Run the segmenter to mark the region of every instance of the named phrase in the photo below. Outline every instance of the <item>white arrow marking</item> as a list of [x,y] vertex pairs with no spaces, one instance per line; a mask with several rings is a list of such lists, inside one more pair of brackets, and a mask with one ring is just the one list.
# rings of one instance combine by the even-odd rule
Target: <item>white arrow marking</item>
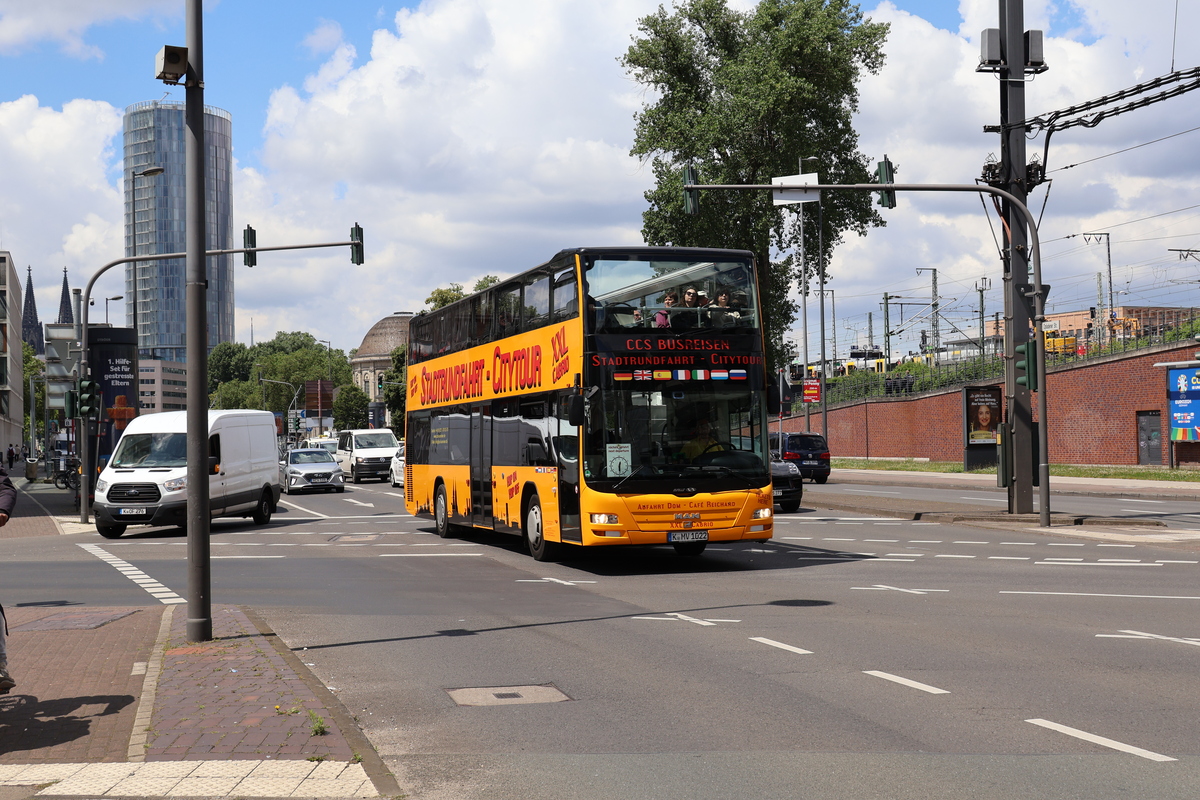
[[374,503],[368,503],[348,498],[342,498],[347,502],[366,507],[374,507]]

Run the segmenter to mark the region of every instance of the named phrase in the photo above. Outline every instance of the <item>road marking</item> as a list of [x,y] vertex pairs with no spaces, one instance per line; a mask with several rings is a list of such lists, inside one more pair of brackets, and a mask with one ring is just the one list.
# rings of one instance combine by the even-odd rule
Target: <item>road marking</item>
[[827,537],[822,540],[824,541],[828,541],[849,542],[856,541],[856,539],[850,538],[829,538]]
[[1176,761],[1176,759],[1136,747],[1070,727],[1042,719],[1028,719],[1026,722],[1065,734],[1086,741],[1116,750],[1159,762]]
[[593,584],[597,581],[584,580],[574,581],[568,581],[549,577],[538,579],[519,579],[515,582],[533,582],[542,583],[544,582],[555,583],[568,586],[574,586],[578,584]]
[[955,558],[972,559],[977,557],[973,555],[957,554],[935,554],[934,558]]
[[1124,498],[1119,498],[1119,502],[1144,503],[1158,504],[1162,504],[1167,501],[1151,500],[1142,499]]
[[1117,544],[1101,543],[1096,545],[1098,547],[1109,547],[1130,548],[1137,547],[1133,544]]
[[1098,562],[1103,563],[1140,563],[1140,558],[1139,560],[1131,559],[1105,559],[1101,558],[1103,559],[1098,559]]
[[1161,599],[1184,600],[1200,600],[1200,596],[1172,596],[1138,595],[1095,593],[1063,592],[1031,591],[1009,591],[1001,590],[999,594],[1058,596],[1091,597],[1123,598],[1132,599]]
[[881,671],[870,670],[863,673],[933,694],[949,694],[949,691],[935,687]]
[[1055,546],[1078,547],[1083,547],[1085,544],[1077,543],[1065,543],[1049,542],[1047,546]]
[[276,559],[287,558],[283,555],[233,555],[229,556],[210,556],[210,558],[214,560],[219,559]]
[[866,523],[860,522],[837,522],[836,525],[862,525]]
[[812,651],[805,650],[800,648],[763,637],[750,637],[750,641],[754,641],[780,649],[798,654],[812,654]]
[[1124,630],[1120,633],[1132,635],[1142,638],[1160,640],[1186,644],[1194,646],[1200,646],[1200,640],[1166,636],[1130,630]]
[[328,519],[329,515],[321,514],[291,502],[281,499],[277,502],[281,505],[286,506],[322,519]]
[[940,589],[908,589],[886,585],[876,585],[869,587],[851,587],[852,589],[867,590],[892,590],[905,593],[918,594],[918,595],[933,592],[947,592],[950,590]]
[[960,499],[964,499],[978,501],[996,502],[1000,502],[1007,503],[1009,499],[1005,498],[972,497],[966,496],[960,496]]
[[910,540],[909,543],[912,544],[916,544],[920,543],[922,544],[926,543],[931,544],[938,544],[943,543],[942,540]]
[[990,542],[982,541],[966,541],[960,540],[958,541],[953,541],[952,544],[962,544],[985,545],[990,544]]
[[913,522],[912,525],[917,526],[938,526],[942,523],[933,522]]
[[484,553],[476,553],[456,552],[454,553],[395,553],[379,554],[379,557],[462,557],[478,556],[482,556]]
[[129,563],[107,552],[99,546],[82,543],[78,545],[89,553],[112,566],[149,594],[165,604],[185,604],[186,600]]
[[898,540],[892,539],[864,539],[863,542],[886,543],[898,543]]
[[364,502],[350,498],[343,498],[344,501],[361,506],[366,507],[374,508],[374,504],[370,503]]
[[812,540],[813,537],[780,537],[786,540]]
[[1092,566],[1125,567],[1137,566],[1148,567],[1162,567],[1161,563],[1122,563],[1100,562],[1084,562],[1080,559],[1077,560],[1035,561],[1034,565],[1080,566]]
[[1159,560],[1154,563],[1166,564],[1170,563],[1179,564],[1195,564],[1200,563],[1194,560]]
[[[1121,508],[1117,510],[1124,512],[1139,513],[1146,513],[1146,510],[1140,509],[1133,509]],[[1155,515],[1162,516],[1167,512],[1165,512]]]
[[997,556],[989,556],[988,559],[991,560],[1029,560],[1029,557],[1019,557]]

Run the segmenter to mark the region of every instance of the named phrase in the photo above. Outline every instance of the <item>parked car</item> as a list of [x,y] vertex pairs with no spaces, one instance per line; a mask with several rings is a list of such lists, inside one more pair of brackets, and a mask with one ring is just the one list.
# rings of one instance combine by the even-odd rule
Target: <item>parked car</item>
[[779,505],[784,512],[792,513],[798,510],[801,504],[803,495],[803,478],[799,469],[793,461],[786,461],[773,457],[771,462],[774,502]]
[[338,439],[329,437],[317,437],[307,439],[300,442],[297,448],[301,449],[322,448],[331,454],[336,454]]
[[770,432],[769,437],[771,451],[778,451],[781,459],[795,463],[804,478],[808,478],[819,484],[826,483],[831,472],[830,463],[831,454],[825,438],[819,434],[808,432],[783,434],[783,447],[780,446],[780,433]]
[[328,491],[344,492],[343,472],[332,455],[325,448],[291,449],[279,463],[280,481],[283,492],[289,494],[310,491]]
[[391,460],[389,474],[391,486],[396,487],[402,487],[405,483],[405,445],[401,441],[397,450]]
[[385,481],[388,477],[392,456],[398,451],[399,443],[390,429],[363,429],[340,431],[335,456],[344,473],[350,476],[353,483],[358,483],[364,478],[377,478]]
[[[172,411],[136,417],[128,423],[115,451],[96,481],[94,508],[97,531],[106,538],[120,538],[129,524],[164,525],[185,525],[187,520],[187,411]],[[278,447],[274,414],[264,411],[230,410],[208,412],[209,492],[212,517],[252,517],[257,524],[268,524],[279,498]]]

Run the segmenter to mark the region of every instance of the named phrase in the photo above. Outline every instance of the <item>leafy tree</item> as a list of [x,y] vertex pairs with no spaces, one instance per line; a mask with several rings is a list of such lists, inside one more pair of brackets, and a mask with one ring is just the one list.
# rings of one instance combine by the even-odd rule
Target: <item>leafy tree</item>
[[[28,389],[30,378],[41,378],[45,370],[45,364],[37,356],[35,348],[27,342],[23,342],[23,372],[25,388],[24,397],[24,415],[23,442],[29,442],[30,426],[30,408],[37,408],[40,417],[45,406],[45,383],[37,383],[33,397],[29,394]],[[44,419],[40,421],[44,425]]]
[[404,434],[407,393],[407,354],[405,345],[400,345],[391,352],[392,367],[384,373],[384,401],[392,419],[392,429],[398,438],[402,438]]
[[[888,25],[863,21],[858,5],[847,0],[763,0],[748,13],[728,9],[727,0],[679,0],[670,14],[663,8],[639,21],[640,32],[620,63],[655,99],[638,112],[632,154],[651,161],[657,185],[645,194],[650,206],[643,214],[643,236],[649,245],[714,246],[753,250],[764,275],[761,282],[769,358],[776,366],[785,363],[784,337],[797,311],[786,295],[800,273],[796,254],[773,260],[772,253],[797,253],[801,241],[796,215],[802,205],[776,207],[766,191],[702,191],[699,215],[685,215],[682,194],[682,166],[695,164],[700,184],[767,184],[773,176],[795,174],[800,156],[817,156],[815,168],[827,183],[865,183],[871,180],[867,157],[857,151],[858,137],[851,124],[858,101],[857,83],[864,70],[875,74],[882,67]],[[803,233],[811,280],[847,230],[864,235],[869,226],[882,225],[867,193],[837,192],[824,195],[821,232],[810,210]]]
[[273,339],[256,345],[254,349],[255,354],[260,357],[276,353],[290,353],[304,349],[325,349],[311,333],[297,331],[295,332],[278,332]]
[[251,379],[251,374],[254,364],[254,355],[246,345],[238,342],[221,342],[213,348],[209,355],[208,366],[210,394],[216,391],[218,386],[229,381],[246,381]]
[[369,398],[363,390],[352,384],[347,384],[339,388],[333,404],[333,414],[335,427],[341,430],[361,428],[366,428],[368,424],[368,410]]
[[499,283],[500,279],[496,276],[489,274],[479,279],[473,286],[473,292],[479,292]]
[[462,285],[458,283],[452,283],[446,288],[435,288],[425,300],[430,310],[437,310],[461,299],[466,296],[463,289]]
[[219,384],[214,391],[210,393],[210,407],[214,409],[261,409],[262,388],[257,380],[231,380]]

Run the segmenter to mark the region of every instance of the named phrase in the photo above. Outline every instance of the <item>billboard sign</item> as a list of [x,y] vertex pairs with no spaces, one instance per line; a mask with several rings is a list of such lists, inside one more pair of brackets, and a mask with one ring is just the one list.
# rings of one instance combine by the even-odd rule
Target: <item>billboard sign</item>
[[807,378],[803,380],[802,395],[802,402],[807,403],[821,403],[821,383],[820,379]]
[[964,391],[964,428],[967,446],[984,445],[995,446],[998,441],[998,432],[1001,420],[1002,406],[1002,388],[998,386],[968,387]]
[[1170,441],[1200,441],[1200,368],[1185,368],[1183,369],[1169,369],[1168,374],[1168,390],[1170,417]]
[[89,366],[92,377],[98,383],[100,398],[100,423],[93,455],[101,459],[96,463],[103,463],[111,453],[131,420],[138,415],[139,381],[135,335],[132,328],[89,327]]

